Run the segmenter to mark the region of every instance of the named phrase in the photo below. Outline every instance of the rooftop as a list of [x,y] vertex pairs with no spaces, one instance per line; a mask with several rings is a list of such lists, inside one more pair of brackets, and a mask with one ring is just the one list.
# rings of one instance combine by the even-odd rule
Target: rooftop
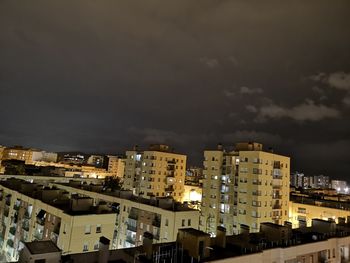
[[94,206],[91,198],[82,196],[74,195],[69,196],[69,192],[53,187],[45,187],[41,185],[23,180],[11,178],[6,180],[0,181],[0,185],[4,187],[18,192],[31,198],[39,200],[45,203],[61,210],[66,214],[74,216],[80,215],[101,214],[108,214],[115,213],[110,209],[104,206]]
[[25,245],[29,250],[32,254],[42,254],[49,253],[58,252],[62,251],[50,240],[47,240],[45,241],[40,241],[26,242]]
[[70,183],[55,183],[59,188],[59,184],[60,185],[73,188],[96,193],[103,195],[111,196],[126,200],[130,200],[139,203],[156,207],[170,211],[198,211],[188,207],[188,205],[175,202],[172,198],[162,197],[156,197],[148,199],[140,196],[133,195],[131,191],[125,190],[121,190],[109,191],[102,189],[101,191],[100,187],[93,187],[98,185],[90,184],[91,185],[85,184],[81,184],[81,182],[72,180]]

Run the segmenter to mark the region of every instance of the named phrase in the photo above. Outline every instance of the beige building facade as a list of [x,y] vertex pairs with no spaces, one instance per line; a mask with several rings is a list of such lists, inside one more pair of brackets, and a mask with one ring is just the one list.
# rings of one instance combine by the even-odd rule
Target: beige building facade
[[272,222],[277,224],[281,224],[288,219],[289,188],[290,172],[290,158],[270,152],[263,151],[262,145],[257,143],[238,143],[233,151],[226,152],[220,144],[217,150],[208,150],[204,152],[204,167],[203,192],[201,210],[200,229],[205,232],[215,235],[217,226],[222,226],[226,228],[228,235],[238,233],[242,224],[248,226],[251,232],[258,232],[262,222]]
[[140,151],[136,149],[126,152],[126,162],[123,188],[127,190],[132,190],[137,195],[149,198],[153,196],[158,197],[171,197],[180,202],[182,199],[184,189],[186,168],[186,155],[174,153],[168,145],[151,145],[147,151]]
[[2,223],[0,227],[1,243],[1,248],[5,253],[8,261],[14,261],[18,259],[18,252],[23,248],[24,242],[39,240],[51,240],[61,249],[63,254],[79,253],[98,250],[99,237],[103,236],[112,239],[115,227],[116,218],[116,214],[103,204],[93,204],[93,200],[89,198],[74,196],[67,192],[54,188],[45,188],[36,184],[14,179],[9,179],[0,183],[0,219]]

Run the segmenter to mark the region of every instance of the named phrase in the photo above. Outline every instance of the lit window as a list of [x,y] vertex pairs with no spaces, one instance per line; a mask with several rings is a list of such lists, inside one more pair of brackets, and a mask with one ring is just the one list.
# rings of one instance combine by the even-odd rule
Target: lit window
[[85,234],[90,234],[91,232],[91,225],[86,225],[85,228]]

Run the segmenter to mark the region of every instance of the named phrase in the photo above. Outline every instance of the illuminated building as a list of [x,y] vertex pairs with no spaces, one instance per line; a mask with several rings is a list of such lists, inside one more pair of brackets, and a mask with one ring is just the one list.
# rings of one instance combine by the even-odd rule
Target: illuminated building
[[126,152],[126,162],[123,188],[129,190],[133,190],[135,194],[148,198],[153,196],[160,197],[173,197],[176,201],[181,201],[184,189],[186,165],[186,155],[174,153],[168,145],[151,145],[148,150],[142,151],[136,149]]
[[270,152],[263,151],[261,144],[255,143],[237,143],[234,151],[225,151],[220,144],[216,150],[206,150],[204,153],[204,167],[203,192],[201,208],[200,229],[215,236],[217,226],[222,226],[226,228],[228,234],[238,233],[241,224],[249,225],[250,231],[255,232],[259,231],[261,222],[271,222],[280,224],[288,219],[289,186],[290,178],[290,158]]
[[125,163],[125,159],[117,156],[108,155],[107,158],[108,163],[107,168],[108,173],[109,173],[113,176],[123,178],[124,176]]
[[349,189],[347,185],[347,182],[346,181],[338,180],[331,180],[331,188],[336,190],[337,192],[338,193],[347,194],[349,193]]
[[104,236],[112,239],[115,227],[116,217],[116,213],[106,206],[106,202],[94,203],[92,198],[79,196],[54,188],[46,187],[36,184],[14,179],[10,179],[0,182],[0,219],[2,223],[0,227],[1,238],[2,242],[1,247],[10,262],[18,259],[18,253],[23,247],[25,242],[36,240],[51,240],[61,249],[63,254],[86,252],[98,249],[98,244],[100,236]]

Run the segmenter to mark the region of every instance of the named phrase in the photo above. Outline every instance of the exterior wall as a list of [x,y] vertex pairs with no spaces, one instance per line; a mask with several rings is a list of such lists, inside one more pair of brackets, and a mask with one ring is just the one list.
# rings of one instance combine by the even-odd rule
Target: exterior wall
[[31,163],[33,151],[34,150],[22,148],[5,148],[3,152],[3,156],[2,159],[5,160],[18,160],[25,161],[25,163]]
[[341,262],[348,262],[349,256],[350,237],[345,237],[341,238],[334,238],[324,241],[295,246],[284,248],[278,248],[265,250],[262,252],[243,256],[227,258],[219,260],[212,260],[207,262],[228,263],[242,263],[240,262],[253,263],[258,262],[265,263],[269,263],[273,262],[278,263],[292,263],[303,262],[307,263],[316,262],[328,262],[332,263]]
[[189,202],[187,203],[196,202],[201,202],[202,198],[202,187],[189,185],[184,185],[184,191],[181,202]]
[[225,227],[228,235],[239,233],[241,223],[250,226],[251,232],[258,232],[260,223],[265,222],[269,222],[281,224],[288,219],[289,188],[290,176],[290,159],[287,157],[267,152],[253,150],[249,151],[229,152],[220,149],[218,150],[204,151],[204,168],[203,191],[201,209],[200,229],[215,236],[216,232],[216,227],[220,225]]
[[39,161],[50,162],[56,162],[58,157],[57,153],[41,151],[34,151],[32,154],[32,158],[31,163],[34,163]]
[[[6,253],[9,260],[18,260],[18,252],[23,246],[23,242],[27,242],[37,240],[50,240],[54,241],[64,254],[87,252],[83,249],[86,244],[89,251],[96,250],[99,248],[94,248],[94,244],[98,243],[101,236],[105,237],[112,240],[115,226],[116,214],[100,214],[78,215],[70,215],[59,209],[43,202],[20,193],[0,185],[1,198],[0,205],[0,219],[2,223],[0,229],[3,241],[1,246],[2,250]],[[91,234],[85,234],[85,226],[91,225]],[[100,232],[96,234],[96,222],[101,225]],[[46,212],[43,218],[38,217],[41,210]]]
[[[59,184],[52,184],[58,188],[63,189],[69,192],[76,193],[90,197],[96,200],[103,200],[111,204],[117,204],[119,207],[119,213],[115,223],[116,223],[115,236],[112,238],[113,248],[118,248],[131,247],[136,245],[140,245],[140,243],[136,243],[136,235],[140,236],[143,232],[147,231],[147,223],[150,227],[150,232],[153,231],[153,226],[144,219],[138,218],[142,213],[151,217],[156,215],[160,215],[159,239],[155,239],[153,243],[169,242],[176,241],[178,229],[192,227],[198,230],[199,220],[199,210],[177,211],[168,210],[160,207],[145,204],[131,200],[89,191],[75,188]],[[136,210],[137,211],[136,216],[137,224],[133,225],[132,224],[136,223],[129,219],[135,219],[135,215],[131,213]],[[131,242],[127,242],[127,238],[131,235],[135,236]],[[144,224],[142,229],[140,229],[140,225],[141,221]]]
[[142,152],[132,151],[126,151],[126,161],[124,181],[123,188],[129,190],[133,190],[136,195],[140,195],[144,197],[157,196],[161,197],[164,196],[172,196],[176,201],[181,201],[184,188],[186,168],[186,156],[184,155],[159,151],[146,151]]
[[108,156],[108,166],[107,171],[114,176],[122,178],[124,177],[125,161],[125,159],[120,158],[116,156]]
[[293,229],[299,227],[299,220],[303,220],[307,222],[307,226],[311,226],[313,218],[316,218],[326,220],[330,218],[334,219],[337,223],[340,216],[346,218],[350,216],[350,210],[344,210],[325,207],[298,203],[293,202],[289,201],[289,217],[288,221],[292,222]]
[[238,208],[237,223],[243,223],[249,226],[252,232],[259,232],[260,223],[265,222],[272,222],[277,224],[281,224],[288,219],[289,188],[290,176],[290,163],[289,158],[279,155],[267,152],[257,151],[242,151],[240,155],[238,191]]

